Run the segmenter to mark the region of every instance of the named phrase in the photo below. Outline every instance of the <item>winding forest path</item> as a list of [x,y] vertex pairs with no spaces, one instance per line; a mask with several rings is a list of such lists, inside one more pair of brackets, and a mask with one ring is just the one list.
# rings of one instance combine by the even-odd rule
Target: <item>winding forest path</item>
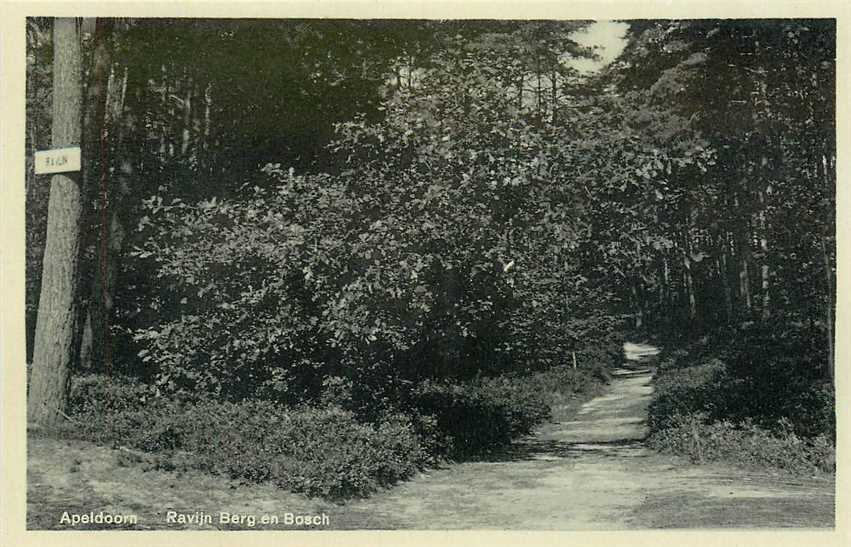
[[[663,455],[645,447],[647,408],[652,395],[651,372],[635,361],[616,371],[606,392],[577,408],[554,408],[554,421],[514,446],[504,457],[489,461],[463,463],[431,471],[370,498],[337,505],[282,491],[269,485],[238,485],[196,471],[181,475],[116,464],[115,451],[83,442],[36,438],[29,440],[28,521],[30,528],[64,528],[58,522],[62,511],[110,510],[116,512],[132,511],[139,516],[138,529],[219,528],[216,524],[206,526],[165,524],[166,510],[214,513],[225,511],[247,514],[328,514],[331,529],[381,529],[608,530],[654,528],[787,527],[832,527],[834,523],[834,481],[821,478],[795,479],[723,465],[695,465],[682,458]],[[633,345],[626,348],[628,358],[654,354],[650,346]],[[289,528],[282,523],[265,528]]]
[[518,443],[502,461],[466,463],[436,471],[370,499],[347,506],[348,517],[364,514],[355,527],[374,522],[379,527],[426,529],[482,529],[569,530],[686,527],[832,527],[834,519],[834,483],[821,479],[798,480],[721,465],[693,465],[684,459],[663,455],[645,447],[647,408],[652,396],[651,370],[638,368],[642,358],[659,352],[651,346],[628,343],[625,348],[630,367],[615,370],[608,392],[585,403],[571,419],[558,420],[567,410],[554,408],[556,420],[542,427],[537,434]]

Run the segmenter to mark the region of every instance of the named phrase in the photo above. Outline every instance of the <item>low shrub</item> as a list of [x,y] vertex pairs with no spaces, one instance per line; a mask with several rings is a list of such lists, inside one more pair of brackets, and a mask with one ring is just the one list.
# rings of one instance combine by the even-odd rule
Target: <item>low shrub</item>
[[784,411],[787,415],[795,416],[793,427],[796,434],[809,438],[819,437],[820,436],[835,440],[836,432],[836,418],[835,393],[833,387],[827,383],[807,390],[800,391],[787,399]]
[[670,452],[688,455],[700,461],[726,460],[753,466],[767,466],[797,473],[811,473],[815,470],[832,471],[834,466],[835,408],[833,388],[819,377],[819,370],[809,354],[788,341],[778,340],[776,336],[765,334],[742,341],[727,342],[714,351],[710,344],[701,343],[667,356],[662,361],[655,384],[655,395],[650,405],[648,421],[651,445]]
[[707,415],[702,413],[676,414],[670,418],[667,427],[655,431],[648,439],[649,446],[661,451],[689,456],[694,462],[731,461],[753,467],[769,467],[797,474],[810,474],[820,472],[833,472],[835,464],[835,449],[830,439],[821,435],[808,440],[799,437],[785,424],[781,424],[781,433],[775,433],[748,422],[737,424],[726,420],[710,421]]
[[683,348],[677,348],[665,353],[659,363],[659,370],[667,370],[681,368],[691,365],[689,351]]
[[121,376],[110,376],[103,374],[87,374],[72,377],[69,401],[69,413],[90,412],[113,412],[119,410],[139,409],[144,407],[151,401],[156,398],[156,392],[152,386]]
[[270,481],[287,490],[333,499],[364,496],[378,489],[409,477],[429,463],[429,457],[419,440],[411,420],[401,415],[388,416],[374,425],[360,424],[350,412],[336,407],[288,409],[271,402],[250,402],[236,403],[204,402],[188,406],[158,400],[140,409],[121,409],[108,413],[97,412],[91,407],[77,414],[61,431],[62,435],[159,454],[159,467],[175,467],[166,461],[169,454],[178,455],[185,466],[252,482]]
[[675,416],[700,411],[716,417],[718,394],[726,374],[726,366],[719,361],[715,360],[707,364],[683,368],[672,368],[657,377],[655,384],[654,398],[649,407],[648,424],[651,432],[664,429],[669,426],[671,419]]
[[491,392],[468,385],[429,381],[421,384],[412,391],[408,405],[416,415],[432,417],[439,433],[452,440],[447,447],[449,451],[448,456],[457,459],[474,458],[492,451],[501,449],[510,444],[512,437],[512,424],[510,403],[495,396],[495,389]]
[[774,431],[783,419],[790,424],[796,435],[808,438],[823,435],[835,439],[835,408],[834,391],[831,385],[819,376],[818,366],[809,359],[796,354],[779,353],[770,347],[760,353],[760,349],[771,342],[756,340],[753,348],[741,342],[735,351],[726,346],[718,353],[725,358],[711,357],[713,352],[700,345],[694,353],[680,352],[674,360],[670,356],[663,359],[655,384],[655,396],[650,408],[649,425],[652,430],[664,428],[668,419],[673,415],[701,412],[716,420],[729,420],[736,423],[749,420],[766,429]]
[[269,481],[289,490],[333,499],[362,496],[413,475],[419,469],[438,464],[446,459],[475,459],[504,450],[516,438],[528,434],[551,416],[551,404],[579,393],[594,393],[600,383],[591,370],[557,367],[541,372],[477,378],[465,381],[427,381],[392,390],[397,395],[382,394],[378,405],[359,393],[351,379],[328,376],[314,406],[289,407],[272,400],[219,401],[161,398],[153,387],[131,383],[128,379],[89,376],[73,380],[72,419],[60,429],[62,435],[150,453],[155,467],[167,470],[190,467],[250,482]]
[[493,402],[505,412],[509,425],[510,436],[514,438],[532,433],[533,428],[551,418],[551,408],[545,392],[537,390],[533,382],[529,381],[525,378],[515,378],[507,376],[484,378],[475,383],[476,388],[482,396]]
[[527,374],[509,374],[492,377],[483,377],[461,383],[439,382],[425,382],[414,388],[408,396],[405,412],[415,417],[414,423],[428,424],[417,426],[424,443],[431,447],[436,453],[456,459],[475,458],[503,450],[514,439],[532,433],[535,427],[551,418],[552,406],[579,394],[596,394],[603,380],[590,369],[574,369],[564,366],[557,366],[544,371]]
[[835,405],[833,387],[821,377],[820,364],[809,355],[779,352],[775,349],[758,350],[771,342],[765,342],[755,348],[747,348],[737,353],[729,363],[730,381],[726,382],[725,404],[725,415],[735,422],[750,418],[764,427],[771,428],[781,420],[788,421],[798,436],[835,435]]
[[124,446],[130,448],[137,448],[150,452],[173,449],[179,445],[171,416],[182,412],[181,406],[176,403],[156,398],[143,407],[103,411],[99,408],[91,406],[70,415],[71,420],[59,425],[57,433],[61,436],[86,440],[103,445],[110,445],[114,447]]
[[201,467],[232,477],[256,481],[270,480],[279,486],[295,492],[335,499],[366,495],[378,489],[409,477],[426,464],[427,458],[408,419],[400,415],[390,416],[374,426],[357,423],[351,412],[335,407],[287,410],[270,403],[213,404],[197,405],[190,411],[188,419],[192,422],[210,424],[206,429],[195,429],[185,432],[185,445],[198,456]]
[[554,367],[545,371],[531,375],[527,380],[531,389],[552,400],[558,398],[579,394],[596,393],[600,386],[602,380],[607,373],[602,365],[597,365],[586,369],[582,368],[576,369],[566,366]]

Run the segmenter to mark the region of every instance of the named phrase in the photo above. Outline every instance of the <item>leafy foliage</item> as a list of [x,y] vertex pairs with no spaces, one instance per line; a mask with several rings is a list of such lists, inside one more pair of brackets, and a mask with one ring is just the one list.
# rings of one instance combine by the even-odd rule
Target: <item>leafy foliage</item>
[[153,262],[158,275],[169,289],[154,306],[164,322],[139,330],[136,338],[148,346],[142,359],[157,364],[160,384],[174,391],[204,390],[226,396],[277,394],[283,401],[316,396],[325,377],[340,376],[373,386],[368,378],[395,376],[405,379],[461,377],[558,364],[594,330],[599,338],[618,325],[597,306],[607,296],[584,285],[587,280],[563,251],[576,247],[581,227],[571,214],[577,197],[554,137],[558,128],[519,108],[480,50],[451,41],[437,55],[439,62],[419,75],[418,85],[400,90],[383,101],[384,119],[372,124],[363,119],[341,124],[332,148],[346,167],[338,174],[298,175],[276,163],[263,168],[268,181],[250,186],[250,196],[239,200],[207,200],[193,204],[152,197],[140,225],[149,235],[135,256]]
[[[700,21],[632,22],[628,49],[604,79],[608,87],[620,91],[595,102],[613,133],[598,133],[611,148],[623,151],[620,160],[593,171],[588,181],[592,195],[599,198],[595,247],[614,261],[620,297],[636,315],[673,334],[698,337],[708,330],[753,320],[798,323],[808,320],[812,335],[830,343],[833,299],[834,119],[835,42],[832,22],[797,20],[772,23]],[[830,357],[824,370],[830,374]]]

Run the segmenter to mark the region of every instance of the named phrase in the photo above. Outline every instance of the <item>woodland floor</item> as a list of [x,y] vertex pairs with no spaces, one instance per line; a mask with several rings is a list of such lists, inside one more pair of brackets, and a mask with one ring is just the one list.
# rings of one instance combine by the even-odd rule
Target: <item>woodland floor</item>
[[[607,530],[662,528],[822,528],[834,526],[834,481],[824,477],[793,477],[723,465],[695,465],[684,459],[660,454],[645,447],[647,406],[652,393],[651,372],[634,363],[617,371],[605,394],[581,404],[554,408],[555,419],[502,456],[485,461],[458,464],[431,471],[370,498],[337,505],[285,492],[268,485],[240,485],[208,474],[146,471],[137,465],[123,466],[114,450],[82,442],[32,437],[28,447],[28,529],[69,529],[58,522],[64,511],[81,514],[100,511],[139,515],[135,529],[173,529],[180,528],[246,529],[248,527],[218,524],[219,511],[251,515],[279,515],[280,525],[256,525],[255,529],[305,528],[283,524],[285,513],[329,516],[329,529],[388,529]],[[201,511],[214,516],[212,526],[166,524],[167,510],[189,513]],[[652,348],[632,346],[635,355],[652,354]],[[80,524],[76,529],[94,528]]]

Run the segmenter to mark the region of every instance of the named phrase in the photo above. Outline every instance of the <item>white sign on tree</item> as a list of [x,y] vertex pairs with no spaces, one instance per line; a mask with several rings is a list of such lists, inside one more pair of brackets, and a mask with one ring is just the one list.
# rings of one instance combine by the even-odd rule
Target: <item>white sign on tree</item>
[[35,174],[48,174],[75,171],[80,171],[81,167],[81,152],[80,147],[70,147],[43,151],[37,151],[34,156],[34,166]]

